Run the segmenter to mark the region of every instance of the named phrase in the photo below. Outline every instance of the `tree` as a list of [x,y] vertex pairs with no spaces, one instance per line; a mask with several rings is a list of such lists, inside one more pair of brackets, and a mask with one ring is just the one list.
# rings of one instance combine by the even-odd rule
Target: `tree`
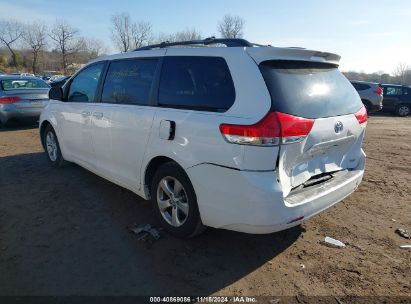
[[15,20],[0,20],[0,42],[5,45],[12,55],[12,61],[15,68],[17,68],[17,59],[15,50],[13,49],[13,45],[22,37],[23,33],[23,27],[21,23]]
[[46,45],[47,41],[47,35],[46,37],[47,28],[45,24],[39,21],[35,21],[30,24],[26,25],[22,36],[25,42],[30,49],[33,57],[32,66],[32,72],[37,73],[38,71],[37,66],[39,53],[43,50]]
[[132,24],[130,16],[128,13],[122,13],[120,14],[114,15],[111,17],[112,25],[112,38],[114,43],[121,52],[128,52],[131,48],[133,34],[132,36]]
[[131,26],[131,33],[133,44],[133,48],[138,48],[148,44],[152,41],[153,37],[152,30],[152,24],[148,22],[140,22],[138,23],[133,23]]
[[82,48],[83,50],[86,54],[86,58],[88,61],[98,57],[107,52],[107,49],[103,42],[100,40],[92,38],[83,38],[82,41]]
[[78,30],[72,27],[64,20],[58,20],[53,26],[48,36],[54,41],[56,48],[60,50],[61,56],[61,65],[65,75],[67,74],[68,68],[73,62],[71,61],[72,55],[78,52],[81,47],[81,41],[77,38]]
[[394,72],[394,76],[397,76],[399,79],[401,83],[401,84],[405,84],[406,77],[407,75],[407,71],[409,70],[409,66],[404,62],[401,62],[395,67]]
[[239,16],[233,16],[229,14],[228,14],[223,17],[223,20],[219,22],[218,26],[218,30],[223,38],[239,38],[243,37],[243,33],[245,22],[245,20]]
[[194,40],[198,40],[202,39],[202,37],[201,33],[194,28],[190,29],[188,29],[174,33],[170,34],[160,33],[154,42],[157,43],[166,42],[166,41],[170,42],[183,41]]
[[185,41],[194,40],[198,40],[202,39],[202,37],[201,33],[194,28],[190,28],[192,29],[187,29],[183,31],[178,32],[174,34],[176,42],[177,41]]

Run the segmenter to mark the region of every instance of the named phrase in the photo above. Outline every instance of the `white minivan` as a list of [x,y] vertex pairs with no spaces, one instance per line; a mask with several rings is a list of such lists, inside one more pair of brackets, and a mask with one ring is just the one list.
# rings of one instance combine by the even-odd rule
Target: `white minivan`
[[59,166],[66,161],[73,162],[147,199],[151,199],[159,219],[164,227],[173,234],[182,237],[194,236],[207,226],[251,233],[270,233],[294,226],[340,201],[350,194],[358,187],[364,173],[365,155],[361,148],[367,120],[367,114],[356,91],[338,69],[339,55],[297,48],[283,48],[255,45],[243,39],[209,39],[177,43],[164,43],[141,48],[132,52],[103,57],[92,61],[70,78],[62,89],[52,88],[50,92],[50,102],[41,114],[40,123],[41,142],[52,165]]

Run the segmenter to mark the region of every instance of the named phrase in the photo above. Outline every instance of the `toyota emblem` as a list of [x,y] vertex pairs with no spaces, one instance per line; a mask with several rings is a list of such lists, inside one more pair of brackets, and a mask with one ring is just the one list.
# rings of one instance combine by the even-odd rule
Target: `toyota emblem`
[[334,129],[336,134],[337,132],[337,134],[340,133],[343,129],[343,123],[341,121],[337,121],[335,124]]

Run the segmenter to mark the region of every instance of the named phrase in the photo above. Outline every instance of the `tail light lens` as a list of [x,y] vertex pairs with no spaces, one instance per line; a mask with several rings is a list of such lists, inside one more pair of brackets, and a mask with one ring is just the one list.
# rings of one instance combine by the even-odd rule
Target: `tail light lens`
[[220,131],[227,141],[231,143],[242,144],[268,146],[291,143],[300,141],[308,135],[314,123],[314,119],[308,119],[295,116],[278,112],[269,112],[262,120],[255,124],[251,125],[245,125],[223,124],[220,125]]
[[10,104],[21,101],[22,99],[20,97],[14,96],[9,96],[5,97],[0,97],[0,104]]
[[361,125],[366,123],[368,119],[368,117],[366,109],[363,105],[360,110],[356,113],[354,114],[358,121]]
[[377,88],[373,91],[374,93],[379,95],[383,95],[383,89],[378,85],[377,84]]

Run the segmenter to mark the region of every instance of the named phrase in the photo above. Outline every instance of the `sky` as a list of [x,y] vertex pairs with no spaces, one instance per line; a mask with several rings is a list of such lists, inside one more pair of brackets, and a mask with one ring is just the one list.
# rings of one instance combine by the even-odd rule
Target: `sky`
[[237,0],[168,0],[133,1],[121,0],[112,1],[96,0],[66,0],[62,1],[50,0],[0,0],[0,18],[12,18],[26,22],[38,19],[51,25],[58,19],[65,19],[74,27],[80,30],[82,36],[100,39],[109,47],[109,53],[117,52],[110,38],[110,19],[113,14],[128,12],[134,21],[151,21],[155,33],[170,33],[195,27],[203,36],[218,36],[217,25],[225,14],[239,15],[246,20],[244,38],[252,42],[282,47],[297,46],[336,53],[342,56],[340,68],[344,71],[384,72],[392,73],[398,63],[405,62],[411,65],[411,0],[365,0],[361,1],[347,0],[289,0],[285,1],[269,0],[255,0],[251,1]]

